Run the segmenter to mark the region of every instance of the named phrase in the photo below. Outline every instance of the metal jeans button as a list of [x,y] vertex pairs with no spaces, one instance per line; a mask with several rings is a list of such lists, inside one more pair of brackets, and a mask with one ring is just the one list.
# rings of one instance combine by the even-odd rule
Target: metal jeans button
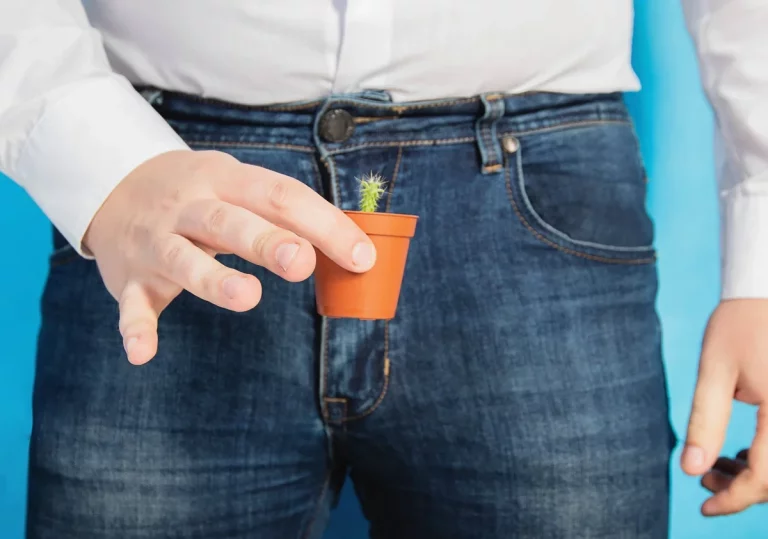
[[353,118],[351,114],[345,110],[341,109],[333,109],[324,113],[319,123],[319,134],[326,142],[337,143],[346,141],[352,136],[355,127]]

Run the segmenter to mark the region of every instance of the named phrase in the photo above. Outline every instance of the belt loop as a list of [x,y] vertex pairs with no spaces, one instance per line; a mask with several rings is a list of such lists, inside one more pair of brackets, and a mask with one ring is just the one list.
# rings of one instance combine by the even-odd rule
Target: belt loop
[[483,175],[498,172],[502,167],[502,151],[500,143],[497,136],[497,131],[496,127],[498,120],[504,116],[505,108],[504,98],[503,94],[497,93],[479,95],[483,105],[483,114],[476,122],[476,138],[481,158],[482,170]]

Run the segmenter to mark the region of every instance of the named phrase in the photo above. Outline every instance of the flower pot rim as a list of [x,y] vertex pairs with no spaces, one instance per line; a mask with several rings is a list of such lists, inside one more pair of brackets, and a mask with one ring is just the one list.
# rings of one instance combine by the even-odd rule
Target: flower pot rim
[[347,215],[369,236],[374,235],[410,238],[414,236],[416,227],[419,217],[415,215],[388,213],[354,211],[356,212],[343,212]]
[[388,212],[379,211],[375,212],[365,212],[357,210],[343,210],[343,213],[350,215],[350,214],[355,215],[385,216],[395,217],[399,217],[413,219],[419,219],[419,215],[409,214],[404,214]]

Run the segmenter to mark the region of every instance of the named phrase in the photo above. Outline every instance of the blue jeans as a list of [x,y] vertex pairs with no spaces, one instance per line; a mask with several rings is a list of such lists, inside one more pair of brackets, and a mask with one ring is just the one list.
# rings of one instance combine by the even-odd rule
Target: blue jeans
[[303,539],[320,537],[344,478],[351,479],[375,539],[667,538],[668,462],[674,439],[669,422],[655,301],[657,286],[652,224],[645,210],[646,180],[633,128],[620,95],[497,95],[405,105],[389,103],[385,94],[373,92],[287,106],[246,108],[166,93],[153,93],[152,102],[194,149],[217,149],[301,180],[345,210],[356,207],[356,177],[373,170],[388,179],[387,211],[420,215],[408,260],[397,317],[389,322],[323,319],[316,315],[312,280],[294,285],[242,260],[223,255],[225,263],[256,275],[263,283],[263,303],[247,314],[227,312],[183,293],[160,318],[160,354],[145,367],[132,367],[125,359],[117,326],[117,306],[102,285],[95,263],[78,258],[58,235],[44,298],[35,393],[30,467],[28,537],[36,539],[223,538]]

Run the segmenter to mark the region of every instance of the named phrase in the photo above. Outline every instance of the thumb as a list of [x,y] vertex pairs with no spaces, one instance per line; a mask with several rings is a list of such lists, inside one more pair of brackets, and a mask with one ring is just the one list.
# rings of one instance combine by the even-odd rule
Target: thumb
[[722,356],[713,354],[711,348],[705,344],[700,361],[698,377],[689,421],[685,446],[681,458],[682,471],[690,475],[702,475],[712,467],[722,448],[731,412],[737,377],[737,373],[732,362]]
[[135,365],[142,365],[152,359],[156,355],[158,342],[157,329],[159,314],[165,305],[157,305],[158,301],[153,301],[153,295],[147,286],[135,281],[127,283],[121,295],[119,303],[120,319],[119,327],[123,338],[123,343],[129,362]]

